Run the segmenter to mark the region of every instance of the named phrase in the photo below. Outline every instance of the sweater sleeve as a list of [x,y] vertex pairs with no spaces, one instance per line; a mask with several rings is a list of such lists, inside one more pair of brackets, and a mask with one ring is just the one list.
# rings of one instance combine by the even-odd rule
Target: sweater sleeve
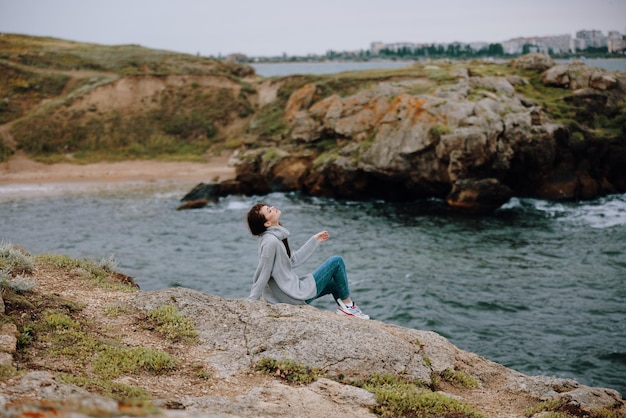
[[301,248],[291,254],[291,258],[292,266],[295,268],[301,265],[309,259],[318,247],[319,243],[314,235],[310,237]]
[[259,262],[253,278],[253,283],[248,300],[258,300],[262,297],[263,290],[270,280],[273,267],[275,261],[277,248],[276,245],[278,241],[274,239],[275,240],[263,241],[260,242],[259,255]]

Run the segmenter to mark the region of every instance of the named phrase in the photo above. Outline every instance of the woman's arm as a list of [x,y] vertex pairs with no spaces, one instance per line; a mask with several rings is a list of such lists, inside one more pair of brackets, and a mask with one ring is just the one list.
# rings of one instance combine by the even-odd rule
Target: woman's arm
[[253,283],[248,300],[258,300],[262,297],[263,290],[267,284],[271,276],[276,255],[278,241],[277,239],[265,241],[260,243],[259,254],[259,262],[253,278]]
[[328,231],[321,231],[310,238],[301,248],[294,252],[292,252],[291,258],[292,266],[295,268],[299,266],[308,260],[317,248],[321,242],[328,240],[329,236]]

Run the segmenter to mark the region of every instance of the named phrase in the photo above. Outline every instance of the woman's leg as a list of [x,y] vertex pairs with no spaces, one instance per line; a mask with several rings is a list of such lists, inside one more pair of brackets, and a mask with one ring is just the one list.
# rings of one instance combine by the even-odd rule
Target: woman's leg
[[339,256],[332,256],[325,261],[313,274],[316,282],[317,289],[317,293],[315,297],[307,301],[308,304],[313,300],[318,298],[327,294],[333,294],[334,300],[341,299],[346,303],[351,303],[348,281],[345,264],[343,258]]

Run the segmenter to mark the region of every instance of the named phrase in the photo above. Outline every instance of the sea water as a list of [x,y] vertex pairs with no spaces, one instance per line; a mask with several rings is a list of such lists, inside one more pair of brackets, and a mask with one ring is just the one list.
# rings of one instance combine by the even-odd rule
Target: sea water
[[[626,195],[615,195],[587,202],[558,203],[540,200],[514,198],[490,216],[463,216],[447,208],[443,202],[435,199],[398,203],[379,201],[347,201],[280,193],[254,197],[230,196],[202,209],[176,211],[187,188],[139,186],[124,188],[102,187],[67,194],[50,186],[0,186],[0,241],[22,245],[35,254],[50,252],[95,259],[116,258],[119,270],[132,276],[144,291],[181,286],[229,298],[246,298],[257,262],[257,240],[248,232],[244,217],[250,206],[259,201],[281,208],[283,224],[291,231],[290,243],[294,249],[319,230],[327,229],[331,237],[300,270],[302,274],[312,271],[328,256],[338,254],[345,258],[354,299],[371,318],[406,327],[438,332],[458,347],[527,374],[572,378],[586,385],[607,387],[626,392]],[[335,306],[328,296],[313,303],[319,309],[334,310]]]
[[[391,60],[378,60],[380,61],[358,62],[342,61],[282,63],[256,63],[250,64],[258,75],[265,77],[279,77],[297,74],[332,74],[350,71],[393,69],[408,67],[414,64],[416,61],[402,60],[397,61]],[[582,60],[586,65],[612,71],[626,71],[626,58],[615,58],[613,59],[588,59]],[[554,61],[558,64],[567,64],[573,60],[558,59]],[[499,60],[496,62],[507,62],[510,60]]]

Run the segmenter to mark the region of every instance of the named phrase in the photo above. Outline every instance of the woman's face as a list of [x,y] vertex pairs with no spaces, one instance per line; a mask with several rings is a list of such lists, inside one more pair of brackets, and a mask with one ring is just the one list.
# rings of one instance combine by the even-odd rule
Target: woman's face
[[279,220],[281,213],[281,211],[274,207],[264,206],[258,212],[265,217],[266,221],[265,225],[266,227],[273,226],[279,226]]

